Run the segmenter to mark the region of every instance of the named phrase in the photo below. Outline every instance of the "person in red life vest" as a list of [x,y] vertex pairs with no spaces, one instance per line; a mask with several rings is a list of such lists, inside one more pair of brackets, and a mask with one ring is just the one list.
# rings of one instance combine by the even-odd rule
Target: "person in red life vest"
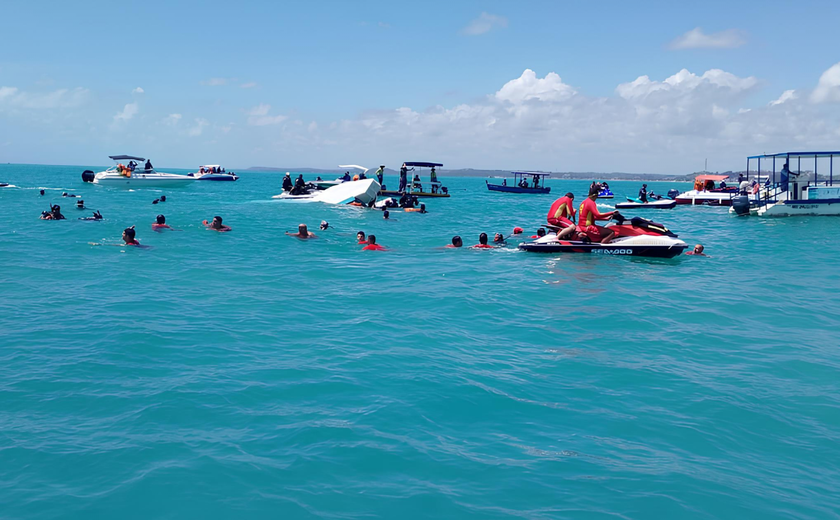
[[456,235],[452,238],[451,242],[452,243],[444,247],[446,248],[460,248],[463,246],[463,242],[461,238],[461,237]]
[[698,244],[694,247],[693,251],[687,252],[686,251],[685,255],[694,256],[699,256],[708,257],[708,255],[704,254],[704,246],[700,244]]
[[218,216],[214,216],[212,222],[205,220],[201,223],[208,229],[213,230],[220,232],[227,232],[233,229],[228,226],[222,224],[222,217]]
[[307,226],[304,224],[299,224],[298,231],[297,233],[292,233],[286,232],[287,235],[303,239],[317,238],[315,234],[311,232],[309,232]]
[[368,235],[368,242],[366,246],[361,250],[372,250],[376,251],[381,250],[386,250],[386,248],[376,243],[376,239],[375,235]]
[[609,220],[614,215],[615,211],[604,213],[600,213],[597,208],[596,200],[600,190],[600,185],[596,185],[590,189],[589,195],[580,206],[578,218],[577,232],[585,235],[593,242],[599,242],[607,245],[612,239],[616,232],[597,225],[594,223],[599,220]]
[[122,234],[122,238],[125,244],[131,246],[140,246],[140,242],[136,238],[136,234],[134,226],[125,229]]
[[366,238],[365,234],[363,231],[359,231],[356,236],[358,244],[367,244],[368,242]]
[[152,230],[156,231],[161,232],[165,229],[173,230],[174,231],[178,231],[167,224],[166,225],[165,216],[161,214],[156,216],[156,222],[152,224]]
[[577,229],[573,220],[575,216],[574,201],[574,194],[570,192],[556,200],[551,206],[547,216],[547,221],[549,225],[564,228],[556,233],[558,240],[572,234]]
[[491,249],[494,247],[488,244],[488,237],[486,233],[481,233],[479,237],[479,244],[471,246],[471,248],[480,249]]
[[534,239],[537,239],[545,236],[547,231],[543,228],[541,226],[538,230],[536,235],[533,235],[528,238]]

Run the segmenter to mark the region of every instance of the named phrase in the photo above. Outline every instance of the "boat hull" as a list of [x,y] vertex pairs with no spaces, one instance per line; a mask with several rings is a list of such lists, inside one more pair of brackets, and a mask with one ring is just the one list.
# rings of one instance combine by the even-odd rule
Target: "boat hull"
[[344,182],[325,190],[315,191],[302,195],[292,195],[286,192],[273,196],[274,199],[279,199],[301,201],[323,202],[330,204],[346,204],[357,200],[364,204],[368,204],[375,201],[380,188],[380,184],[373,179],[364,179],[364,180]]
[[700,205],[723,206],[731,206],[732,198],[739,194],[736,192],[709,192],[703,191],[691,190],[678,195],[675,200],[678,205]]
[[682,254],[688,246],[682,240],[670,239],[660,241],[654,240],[631,240],[638,237],[629,237],[625,239],[620,238],[609,244],[587,243],[577,241],[531,242],[520,244],[519,249],[529,252],[558,254],[559,253],[578,253],[608,256],[630,256],[660,258],[673,258]]
[[208,175],[197,176],[196,180],[206,181],[229,182],[237,181],[240,177],[233,175],[224,175],[210,174]]
[[105,186],[131,188],[154,187],[179,187],[188,185],[195,181],[195,178],[182,175],[166,174],[147,174],[135,172],[131,177],[126,177],[121,175],[105,174],[97,174],[93,181],[94,184]]
[[659,200],[655,201],[650,201],[646,203],[634,202],[629,201],[615,204],[616,209],[673,209],[677,203],[675,200]]
[[547,194],[551,192],[551,187],[535,188],[525,188],[517,186],[498,185],[486,183],[488,190],[493,191],[511,193],[543,194]]

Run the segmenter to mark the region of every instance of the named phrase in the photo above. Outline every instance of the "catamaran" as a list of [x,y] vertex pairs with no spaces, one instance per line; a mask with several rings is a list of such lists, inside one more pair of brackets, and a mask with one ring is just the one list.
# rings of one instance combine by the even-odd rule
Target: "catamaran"
[[[833,177],[833,160],[835,156],[840,157],[840,151],[807,151],[803,152],[786,152],[751,156],[747,158],[747,177],[749,178],[751,163],[755,159],[757,176],[761,175],[761,159],[772,161],[772,171],[764,183],[758,182],[751,185],[748,181],[743,183],[738,196],[734,198],[730,213],[767,217],[803,215],[816,216],[833,216],[840,215],[840,180],[835,184]],[[828,167],[828,176],[819,177],[818,168],[821,158]],[[807,162],[813,161],[813,171],[805,171],[801,169],[803,158]],[[792,159],[796,159],[796,165],[791,164]]]
[[[109,168],[104,171],[96,173],[90,170],[85,170],[82,174],[83,181],[106,186],[115,186],[131,188],[144,187],[175,187],[185,185],[197,180],[191,176],[159,172],[152,167],[150,161],[144,165],[145,158],[125,155],[108,156],[117,163],[114,167]],[[151,166],[146,169],[146,165]]]
[[550,173],[530,171],[516,171],[512,173],[514,177],[512,183],[508,184],[506,178],[502,184],[491,184],[485,180],[488,190],[495,191],[513,193],[521,193],[544,194],[550,193],[551,188],[545,186],[545,179],[550,177]]

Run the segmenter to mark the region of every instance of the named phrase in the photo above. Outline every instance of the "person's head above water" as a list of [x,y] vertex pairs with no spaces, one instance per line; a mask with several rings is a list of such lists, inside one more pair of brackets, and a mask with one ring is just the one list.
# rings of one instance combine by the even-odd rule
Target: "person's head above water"
[[165,216],[162,214],[160,214],[156,216],[156,223],[159,224],[165,224]]
[[45,194],[45,190],[41,189],[40,191],[40,195],[44,195]]
[[308,236],[309,233],[306,224],[301,223],[298,227],[298,233],[302,236]]
[[363,231],[359,231],[358,233],[357,231],[357,238],[360,242],[365,240],[365,234]]
[[542,237],[546,235],[546,231],[545,228],[540,227],[537,232],[537,236]]
[[223,220],[221,216],[214,216],[212,221],[211,226],[215,228],[220,228],[222,225]]
[[702,254],[704,250],[704,246],[700,244],[696,244],[698,245],[695,245],[694,250],[693,250],[695,254]]
[[504,236],[500,233],[495,233],[494,236],[494,242],[502,242],[505,240]]
[[452,246],[457,247],[462,247],[463,243],[463,242],[460,236],[456,235],[455,237],[454,235],[451,241]]
[[383,218],[385,219],[389,219],[389,216],[390,214],[388,210],[384,210],[383,214]]
[[488,236],[487,234],[482,232],[479,236],[479,243],[482,245],[486,245],[488,241]]
[[368,243],[371,244],[376,244],[376,239],[375,235],[372,234],[368,236]]
[[127,243],[131,243],[135,241],[136,233],[133,225],[131,227],[124,229],[122,236],[123,240]]
[[322,220],[320,224],[320,228],[321,230],[325,230],[329,228],[329,224],[327,221],[323,220]]

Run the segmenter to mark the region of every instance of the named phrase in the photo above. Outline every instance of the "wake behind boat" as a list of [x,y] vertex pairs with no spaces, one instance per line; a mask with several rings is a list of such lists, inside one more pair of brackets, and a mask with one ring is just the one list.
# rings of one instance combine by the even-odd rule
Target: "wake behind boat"
[[[82,181],[107,186],[113,186],[130,188],[145,187],[174,187],[183,186],[197,180],[190,176],[159,172],[154,169],[150,161],[139,157],[124,155],[117,155],[108,157],[116,162],[116,166],[109,168],[104,171],[96,173],[90,170],[85,170],[82,174]],[[120,162],[125,160],[127,164]]]

